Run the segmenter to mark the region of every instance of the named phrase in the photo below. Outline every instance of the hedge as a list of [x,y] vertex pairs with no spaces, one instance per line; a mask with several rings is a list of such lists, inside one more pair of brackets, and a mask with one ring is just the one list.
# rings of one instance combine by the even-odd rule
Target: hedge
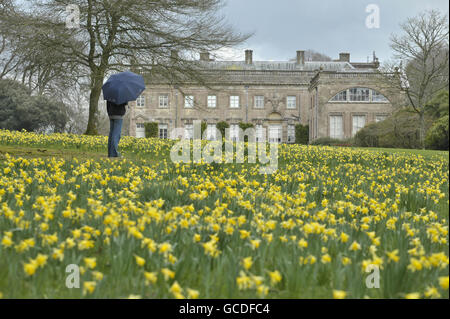
[[[421,148],[418,121],[419,123],[419,116],[410,109],[406,108],[398,111],[383,121],[370,124],[358,131],[354,138],[356,146],[365,147],[405,148]],[[427,129],[432,125],[432,118],[429,116],[425,116],[425,124]]]
[[353,139],[346,139],[342,140],[328,137],[323,137],[315,140],[310,143],[312,145],[332,146],[341,146],[346,147],[355,145],[354,144]]
[[216,127],[220,132],[222,136],[222,138],[225,138],[225,129],[228,128],[229,128],[229,124],[227,122],[223,121],[216,123]]
[[426,148],[429,149],[445,150],[449,150],[449,116],[447,115],[442,117],[438,120],[434,122],[432,126],[428,132],[426,136],[425,143]]
[[158,137],[158,123],[154,122],[147,122],[149,123],[144,123],[145,131],[145,136],[148,138],[154,137]]
[[295,143],[300,144],[308,144],[309,140],[309,126],[307,125],[297,124],[295,127]]
[[[240,128],[245,132],[246,129],[248,128],[252,128],[255,126],[251,123],[240,122],[239,125]],[[248,142],[248,136],[244,136],[244,142]]]

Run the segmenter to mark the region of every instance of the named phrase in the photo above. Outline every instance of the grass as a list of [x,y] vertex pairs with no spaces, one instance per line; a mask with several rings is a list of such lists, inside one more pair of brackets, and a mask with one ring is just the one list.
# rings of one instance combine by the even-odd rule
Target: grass
[[[27,158],[60,158],[68,160],[79,159],[85,160],[90,159],[99,160],[108,159],[107,151],[88,150],[82,151],[72,148],[63,148],[52,145],[45,147],[34,147],[8,146],[0,145],[0,158],[5,158],[5,154],[8,154],[12,156]],[[147,155],[140,155],[132,153],[123,152],[121,154],[122,158],[126,158],[133,161],[144,161],[148,163],[153,163],[159,160],[158,159]]]
[[447,157],[447,159],[449,155],[449,151],[430,150],[416,149],[409,149],[389,148],[358,148],[364,150],[368,150],[376,152],[385,152],[391,154],[406,153],[404,154],[420,155],[425,157],[428,158],[435,156]]
[[[113,160],[106,158],[106,138],[59,135],[48,136],[0,131],[0,295],[6,298],[125,298],[131,295],[146,298],[174,298],[181,297],[220,298],[332,298],[335,291],[343,291],[348,298],[401,298],[419,295],[423,298],[448,298],[448,152],[361,149],[291,145],[279,145],[279,169],[272,175],[259,174],[259,164],[174,164],[168,156],[172,141],[125,138],[120,145],[125,157]],[[366,263],[380,266],[381,289],[366,288]],[[80,289],[66,288],[66,268],[70,263],[80,266]],[[85,258],[95,258],[95,265],[90,268]],[[135,256],[143,257],[145,264],[139,265]],[[173,271],[173,277],[166,275],[168,270]],[[251,263],[242,262],[250,257]]]
[[74,149],[66,149],[54,147],[47,148],[37,147],[4,146],[0,145],[0,156],[7,153],[13,156],[17,156],[29,158],[43,158],[54,157],[68,159],[78,158],[95,159],[107,158],[107,156],[101,152],[95,152],[81,151]]
[[[66,148],[56,145],[49,145],[45,147],[39,146],[29,146],[25,147],[21,146],[6,146],[0,144],[0,154],[4,153],[8,153],[15,156],[34,157],[46,157],[75,158],[107,158],[107,150],[98,150],[81,151],[75,148]],[[352,149],[364,151],[368,151],[380,153],[395,154],[404,154],[419,155],[426,158],[439,157],[449,157],[449,151],[448,151],[413,149],[387,148],[357,148],[352,148]],[[140,159],[151,160],[151,156],[140,155],[128,152],[123,152],[122,155],[132,160]]]

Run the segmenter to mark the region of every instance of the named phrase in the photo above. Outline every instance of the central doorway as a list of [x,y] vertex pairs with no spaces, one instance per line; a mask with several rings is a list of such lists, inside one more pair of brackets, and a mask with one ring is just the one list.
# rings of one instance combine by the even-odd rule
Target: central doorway
[[139,138],[144,138],[146,137],[145,132],[145,127],[144,123],[137,123],[136,126],[136,137]]
[[281,143],[282,139],[282,125],[280,124],[272,124],[268,126],[269,134],[269,143]]

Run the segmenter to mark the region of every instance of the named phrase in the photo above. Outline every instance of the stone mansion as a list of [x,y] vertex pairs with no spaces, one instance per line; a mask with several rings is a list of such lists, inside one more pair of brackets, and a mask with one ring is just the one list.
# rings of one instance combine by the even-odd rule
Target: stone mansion
[[231,137],[238,138],[238,124],[241,122],[254,124],[257,141],[263,141],[289,143],[295,142],[295,124],[309,125],[309,135],[310,141],[323,137],[342,139],[349,138],[368,123],[382,120],[393,111],[393,98],[380,87],[378,67],[379,63],[375,55],[372,62],[350,62],[350,53],[340,53],[337,60],[320,62],[305,61],[305,51],[297,51],[296,59],[292,61],[253,61],[252,50],[245,50],[245,61],[213,61],[208,53],[201,53],[199,63],[209,75],[207,85],[189,84],[174,86],[163,80],[153,79],[146,79],[147,88],[137,100],[130,103],[130,136],[145,137],[144,122],[158,122],[159,138],[171,138],[170,133],[173,128],[184,128],[184,138],[192,138],[194,120],[206,120],[208,139],[215,139],[215,124],[221,121],[229,122]]

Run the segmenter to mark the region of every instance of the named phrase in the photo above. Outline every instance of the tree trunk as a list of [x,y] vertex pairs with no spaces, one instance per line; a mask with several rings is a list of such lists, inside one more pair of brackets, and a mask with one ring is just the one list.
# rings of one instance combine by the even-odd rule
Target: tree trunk
[[91,80],[91,91],[89,101],[89,114],[88,123],[85,135],[98,135],[98,104],[103,84],[104,74],[93,74]]
[[425,118],[424,113],[423,111],[419,113],[419,122],[420,128],[419,126],[419,131],[420,147],[423,149],[425,149]]

